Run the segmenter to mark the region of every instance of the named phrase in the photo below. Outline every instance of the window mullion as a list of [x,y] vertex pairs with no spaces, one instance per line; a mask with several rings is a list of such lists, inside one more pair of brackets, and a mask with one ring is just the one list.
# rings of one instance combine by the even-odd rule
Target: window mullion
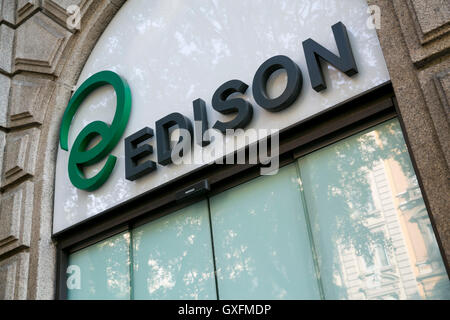
[[321,277],[318,255],[313,235],[312,230],[311,222],[309,217],[309,213],[307,205],[302,182],[301,173],[299,162],[297,159],[296,164],[297,175],[299,179],[300,193],[300,200],[303,207],[305,218],[306,228],[308,231],[308,237],[310,242],[311,252],[313,259],[314,266],[316,277],[318,283],[319,293],[322,300],[325,300],[325,293]]

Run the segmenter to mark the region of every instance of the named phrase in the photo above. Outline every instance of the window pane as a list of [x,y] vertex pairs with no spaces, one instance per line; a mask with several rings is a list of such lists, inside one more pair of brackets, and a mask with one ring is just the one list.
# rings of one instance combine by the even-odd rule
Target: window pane
[[68,287],[67,298],[72,300],[85,299],[130,299],[129,272],[130,268],[129,251],[129,233],[123,233],[76,252],[70,255],[69,260],[68,277],[67,281]]
[[450,298],[450,287],[443,263],[406,147],[398,120],[391,120],[361,134],[356,135],[306,156],[299,161],[302,182],[319,260],[320,269],[326,299],[430,299]]
[[210,199],[211,213],[219,292],[220,299],[320,299],[319,292],[301,197],[296,166],[292,165],[281,169],[277,175],[261,177],[226,191]]
[[132,234],[133,242],[133,258],[134,266],[133,277],[134,299],[216,299],[216,293],[208,210],[207,201],[202,201],[133,230]]

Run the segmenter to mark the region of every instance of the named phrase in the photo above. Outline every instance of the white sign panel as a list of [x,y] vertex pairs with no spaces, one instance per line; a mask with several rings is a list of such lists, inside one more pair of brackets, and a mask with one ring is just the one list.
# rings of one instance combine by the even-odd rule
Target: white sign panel
[[[132,102],[130,117],[123,136],[111,153],[118,158],[111,175],[101,187],[93,191],[80,190],[73,186],[68,176],[68,161],[71,147],[81,130],[97,119],[110,124],[115,114],[116,100],[114,90],[109,85],[97,89],[84,100],[72,121],[68,137],[69,151],[59,149],[55,185],[54,233],[62,231],[95,215],[199,168],[205,164],[158,165],[156,170],[132,182],[125,178],[124,138],[147,126],[155,130],[155,122],[173,112],[179,112],[193,121],[193,101],[201,97],[206,103],[209,126],[218,121],[230,121],[236,114],[223,115],[211,108],[211,100],[216,90],[227,81],[237,78],[250,86],[242,97],[253,105],[253,116],[246,128],[282,130],[385,83],[390,79],[375,30],[370,27],[368,7],[365,0],[194,0],[186,1],[166,0],[162,1],[128,0],[109,25],[93,50],[79,78],[78,86],[95,73],[105,70],[114,71],[127,81],[131,90]],[[278,55],[286,55],[298,65],[303,75],[303,85],[299,96],[291,106],[279,112],[269,112],[257,105],[251,93],[254,74],[265,60]],[[358,73],[350,77],[329,64],[322,63],[327,88],[317,93],[311,85],[302,42],[310,38],[339,57],[339,52],[331,27],[341,21],[346,27]],[[281,72],[269,85],[268,90],[271,95],[283,92],[287,76]],[[105,164],[105,160],[84,169],[86,177],[94,176]],[[156,138],[149,141],[155,151],[149,158],[157,163]],[[193,155],[203,149],[194,143]]]

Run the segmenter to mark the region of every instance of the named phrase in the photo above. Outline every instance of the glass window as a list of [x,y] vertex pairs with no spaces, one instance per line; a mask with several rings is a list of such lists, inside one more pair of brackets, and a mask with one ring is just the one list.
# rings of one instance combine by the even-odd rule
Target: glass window
[[208,207],[207,201],[202,201],[140,227],[132,231],[133,247],[133,286],[135,299],[216,299],[216,292]]
[[450,299],[450,284],[398,121],[394,119],[309,154],[291,164],[280,169],[277,175],[260,177],[132,230],[74,253],[69,257],[68,283],[68,299],[322,299]]
[[[382,299],[387,296],[401,299],[450,298],[450,287],[441,256],[433,253],[440,251],[433,233],[431,240],[429,235],[430,221],[418,186],[399,124],[397,120],[392,120],[310,154],[299,160],[299,166],[307,210],[310,217],[312,232],[317,253],[325,296],[328,299]],[[370,210],[370,202],[380,202],[380,214],[374,217]],[[357,257],[363,257],[367,268],[360,270]]]
[[221,299],[321,299],[315,272],[309,235],[301,198],[296,166],[294,164],[283,168],[275,175],[261,177],[217,195],[211,199],[211,210],[218,281],[219,295]]
[[129,233],[122,233],[74,253],[69,257],[69,261],[67,285],[68,289],[67,294],[68,299],[76,300],[79,299],[108,299],[121,300],[130,298],[130,276]]

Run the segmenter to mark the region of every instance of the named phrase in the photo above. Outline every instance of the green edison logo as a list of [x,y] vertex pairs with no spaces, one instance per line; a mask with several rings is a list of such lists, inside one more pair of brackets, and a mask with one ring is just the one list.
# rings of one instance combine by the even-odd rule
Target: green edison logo
[[[68,136],[70,127],[73,117],[84,100],[89,94],[98,88],[105,85],[110,85],[114,88],[117,99],[117,103],[115,115],[111,125],[101,121],[95,121],[86,126],[78,135],[71,149],[68,164],[68,169],[69,177],[73,185],[78,188],[83,190],[92,191],[97,189],[105,183],[114,168],[117,158],[109,154],[115,147],[123,134],[129,119],[131,108],[131,91],[126,81],[117,74],[111,71],[103,71],[93,75],[82,84],[72,97],[65,111],[62,122],[60,132],[60,144],[62,149],[68,151]],[[105,166],[94,177],[86,178],[83,172],[83,167],[97,163],[107,156],[108,156]],[[97,136],[101,136],[101,141],[92,148],[87,149],[91,141]]]

